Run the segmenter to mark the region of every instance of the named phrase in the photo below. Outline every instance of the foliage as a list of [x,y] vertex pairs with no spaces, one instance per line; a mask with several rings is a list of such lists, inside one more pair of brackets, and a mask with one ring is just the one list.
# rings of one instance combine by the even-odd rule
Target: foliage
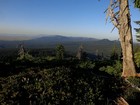
[[56,59],[54,58],[56,57],[51,56],[47,56],[47,60],[51,61]]
[[89,60],[85,60],[87,61],[80,61],[79,65],[78,63],[77,66],[78,67],[85,69],[93,69],[95,67],[95,63]]
[[62,67],[57,67],[59,68],[49,69],[45,69],[42,71],[38,71],[32,70],[30,69],[22,73],[4,78],[0,78],[0,92],[1,90],[0,99],[0,103],[3,104],[11,104],[9,105],[18,104],[28,104],[32,105],[43,104],[43,105],[48,104],[52,105],[53,104],[59,104],[68,105],[66,104],[72,105],[70,104],[82,105],[86,104],[87,105],[93,104],[98,105],[98,104],[103,105],[107,103],[110,103],[110,105],[114,104],[113,100],[115,100],[119,95],[123,94],[123,89],[119,88],[122,84],[123,86],[123,81],[116,78],[110,78],[108,77],[106,78],[98,76],[100,75],[96,76],[93,72],[93,70],[89,70],[77,69],[78,70]]
[[134,51],[134,59],[136,64],[139,69],[140,66],[140,46],[138,45],[136,45]]
[[16,59],[21,60],[29,60],[29,61],[33,60],[33,58],[25,49],[24,45],[22,44],[20,44],[19,47],[18,56],[20,56]]
[[[140,28],[134,28],[136,32],[136,37],[138,42],[140,42]],[[140,25],[140,21],[135,21],[136,24]],[[140,2],[140,1],[139,0],[139,2]]]
[[[125,94],[127,100],[131,103],[130,96],[137,97],[138,99],[138,94],[126,84],[120,76],[119,73],[121,73],[122,66],[120,61],[108,60],[95,61],[87,60],[80,60],[72,58],[66,58],[62,60],[56,60],[54,55],[49,54],[48,51],[43,49],[43,50],[43,53],[32,53],[32,49],[30,53],[34,55],[34,59],[29,61],[28,59],[20,60],[15,59],[17,53],[13,56],[12,54],[7,56],[3,62],[0,62],[0,104],[5,105],[21,104],[34,105],[39,105],[37,104],[45,105],[66,104],[70,105],[74,104],[83,105],[106,105],[104,104],[110,105],[114,105],[114,101],[120,96],[124,96]],[[35,50],[34,52],[38,51],[42,51],[42,50]],[[136,102],[135,98],[132,100]],[[131,92],[131,94],[126,94]],[[14,53],[18,51],[14,51]]]
[[132,83],[139,87],[140,87],[140,78],[129,77],[128,80]]
[[136,52],[134,56],[136,65],[138,66],[136,67],[140,67],[140,52]]
[[122,68],[122,63],[120,61],[116,61],[114,65],[112,66],[108,66],[104,67],[104,66],[99,69],[102,71],[104,71],[112,75],[121,76]]
[[136,8],[140,8],[140,0],[134,0],[134,4]]
[[25,54],[18,57],[17,60],[27,60],[32,61],[34,59],[30,54],[26,53]]
[[118,60],[119,57],[117,53],[116,52],[112,52],[111,55],[110,59],[113,60]]
[[118,55],[116,46],[114,45],[113,49],[112,50],[110,59],[113,60],[118,60],[119,56]]
[[[130,105],[139,105],[140,95],[140,91],[139,91],[134,88],[130,87],[129,83],[127,86],[127,88],[125,92],[125,96],[124,94],[125,99],[129,102]],[[129,82],[140,88],[140,78],[129,77],[128,80]]]
[[56,57],[59,61],[60,60],[64,59],[64,54],[65,50],[64,46],[60,44],[61,45],[57,45],[56,50]]

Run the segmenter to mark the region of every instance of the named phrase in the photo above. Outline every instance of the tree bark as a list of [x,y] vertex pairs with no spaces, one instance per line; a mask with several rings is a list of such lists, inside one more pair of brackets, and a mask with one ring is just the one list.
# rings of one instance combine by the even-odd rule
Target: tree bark
[[123,99],[125,98],[119,97],[117,100],[116,105],[130,105]]
[[129,9],[129,5],[128,0],[120,0],[120,5],[119,20],[119,24],[120,26],[119,31],[120,41],[122,49],[123,59],[123,69],[122,76],[125,77],[136,76],[136,71],[134,62],[133,49],[132,31],[131,26],[131,22]]

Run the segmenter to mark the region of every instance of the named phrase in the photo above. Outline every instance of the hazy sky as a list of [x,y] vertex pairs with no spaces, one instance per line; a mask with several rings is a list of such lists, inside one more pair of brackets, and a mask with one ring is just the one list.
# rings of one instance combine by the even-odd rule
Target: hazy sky
[[[101,38],[118,39],[118,33],[116,28],[111,34],[112,27],[113,28],[112,24],[108,22],[109,23],[105,24],[105,19],[106,15],[104,12],[107,7],[108,7],[109,1],[110,0],[101,0],[100,2],[97,0],[0,0],[0,33],[21,34],[28,34],[37,35],[42,34],[53,35],[60,34],[58,35],[77,36],[83,36],[88,37]],[[140,12],[138,9],[134,9],[132,2],[130,4],[132,23],[132,28],[136,27],[138,26],[133,23],[133,21],[138,20],[140,20]],[[132,33],[135,34],[135,32]]]

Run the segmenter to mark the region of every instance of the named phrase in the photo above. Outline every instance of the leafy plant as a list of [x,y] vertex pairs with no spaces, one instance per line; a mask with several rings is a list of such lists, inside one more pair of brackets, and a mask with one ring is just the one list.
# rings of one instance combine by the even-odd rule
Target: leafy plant
[[109,66],[105,67],[104,66],[99,69],[102,71],[104,71],[112,75],[120,76],[121,75],[122,67],[122,63],[120,61],[116,61],[114,65],[113,66]]
[[140,52],[136,52],[134,56],[136,65],[138,66],[136,67],[140,67]]
[[84,69],[93,69],[95,67],[95,63],[91,62],[93,61],[86,60],[88,61],[81,61],[77,66]]
[[0,104],[9,104],[7,105],[23,104],[23,103],[28,105],[51,104],[49,105],[61,104],[65,105],[69,104],[84,105],[84,104],[88,105],[92,104],[99,105],[104,105],[105,103],[114,104],[113,100],[114,100],[123,93],[123,91],[120,87],[123,85],[123,81],[120,79],[105,77],[103,77],[99,75],[94,75],[93,70],[87,69],[88,70],[80,69],[73,69],[62,67],[56,67],[58,68],[49,69],[45,69],[41,71],[38,71],[29,69],[17,75],[10,76],[5,78],[0,78],[0,93],[1,91],[0,98]]

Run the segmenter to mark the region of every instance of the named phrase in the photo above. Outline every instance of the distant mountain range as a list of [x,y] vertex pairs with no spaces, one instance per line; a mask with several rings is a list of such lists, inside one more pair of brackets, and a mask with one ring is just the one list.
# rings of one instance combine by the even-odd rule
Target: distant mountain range
[[94,40],[98,40],[94,38],[80,37],[71,37],[59,35],[44,35],[42,34],[34,36],[33,35],[29,35],[19,34],[21,35],[15,34],[0,34],[0,40],[5,41],[23,41],[27,40],[40,41],[57,41],[57,42],[61,41],[59,42],[64,41],[85,41]]
[[91,40],[98,40],[94,38],[80,37],[71,37],[59,35],[46,35],[42,34],[38,35],[33,36],[35,35],[31,35],[17,34],[0,34],[0,42],[1,40],[4,41],[18,41],[29,40],[34,39],[34,41],[40,40],[43,41],[47,41],[45,40],[50,41],[54,41],[54,39],[58,41],[63,41],[61,40],[66,41],[71,41],[72,40],[74,41],[77,40],[75,41],[80,40],[84,40],[82,41]]
[[58,35],[54,35],[52,36],[46,36],[36,37],[32,37],[30,36],[31,39],[25,40],[1,40],[0,43],[0,49],[13,48],[17,48],[18,45],[22,43],[24,44],[25,48],[29,48],[27,49],[34,48],[55,48],[57,44],[61,44],[65,46],[66,51],[76,52],[81,44],[82,45],[83,45],[85,51],[91,53],[97,53],[101,54],[104,53],[106,55],[111,53],[113,47],[116,46],[119,48],[120,48],[120,45],[118,41],[111,41],[107,39],[104,39],[100,40],[95,38],[79,37],[70,37]]
[[94,38],[80,37],[70,37],[58,35],[54,35],[52,36],[45,36],[38,38],[33,39],[30,41],[39,42],[69,42],[82,41],[92,41],[99,40]]

